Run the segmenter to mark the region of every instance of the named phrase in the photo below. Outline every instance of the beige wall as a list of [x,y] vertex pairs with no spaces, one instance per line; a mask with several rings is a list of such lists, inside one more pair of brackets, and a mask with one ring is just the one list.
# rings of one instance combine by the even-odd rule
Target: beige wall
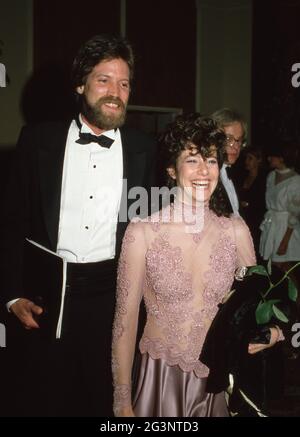
[[252,0],[196,0],[198,8],[198,67],[196,88],[197,92],[197,110],[204,113],[208,114],[222,107],[232,107],[242,112],[250,126],[251,120],[251,76],[252,22]]
[[[250,125],[251,105],[251,52],[252,0],[195,0],[198,6],[197,65],[197,75],[195,87],[196,99],[196,110],[205,113],[210,113],[217,109],[225,106],[234,107],[243,113]],[[32,70],[32,0],[0,0],[0,40],[4,41],[3,54],[0,60],[5,66],[12,82],[5,88],[0,88],[0,146],[14,145],[23,122],[20,106],[22,90]]]
[[0,0],[0,40],[4,42],[3,49],[3,53],[0,60],[5,66],[11,83],[4,88],[0,88],[0,147],[9,146],[14,146],[23,122],[20,106],[21,95],[24,86],[32,70],[32,0]]

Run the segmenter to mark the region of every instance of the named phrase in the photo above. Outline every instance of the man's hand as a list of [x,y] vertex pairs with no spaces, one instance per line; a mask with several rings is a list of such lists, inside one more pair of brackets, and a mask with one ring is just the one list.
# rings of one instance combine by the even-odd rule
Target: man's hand
[[43,308],[37,305],[33,302],[29,300],[24,298],[20,298],[15,303],[11,305],[10,310],[21,322],[26,329],[40,328],[34,317],[42,314]]

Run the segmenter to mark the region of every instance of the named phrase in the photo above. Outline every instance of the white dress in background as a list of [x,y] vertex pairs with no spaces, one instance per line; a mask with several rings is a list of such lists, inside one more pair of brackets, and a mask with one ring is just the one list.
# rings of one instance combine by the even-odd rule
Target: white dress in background
[[[300,175],[291,170],[283,181],[275,184],[276,171],[273,171],[268,175],[266,189],[266,201],[267,211],[260,227],[262,231],[260,242],[260,255],[266,260],[270,258],[275,262],[300,261]],[[276,254],[283,237],[288,227],[292,228],[293,230],[288,246],[286,254],[280,256]]]

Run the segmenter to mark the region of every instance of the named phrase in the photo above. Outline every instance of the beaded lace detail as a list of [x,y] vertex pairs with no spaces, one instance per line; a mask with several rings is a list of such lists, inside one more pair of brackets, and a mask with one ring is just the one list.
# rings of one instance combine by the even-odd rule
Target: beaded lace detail
[[[217,311],[217,304],[223,300],[225,290],[229,291],[232,283],[236,267],[236,248],[234,242],[227,236],[220,234],[218,239],[213,248],[210,258],[209,265],[210,269],[204,273],[205,284],[203,293],[205,304],[205,310],[207,315],[212,319],[215,315]],[[218,274],[222,271],[222,275]]]
[[130,406],[131,404],[131,385],[127,385],[123,384],[125,385],[119,385],[115,386],[114,393],[114,405],[113,410],[115,415],[118,416],[119,413],[123,407]]

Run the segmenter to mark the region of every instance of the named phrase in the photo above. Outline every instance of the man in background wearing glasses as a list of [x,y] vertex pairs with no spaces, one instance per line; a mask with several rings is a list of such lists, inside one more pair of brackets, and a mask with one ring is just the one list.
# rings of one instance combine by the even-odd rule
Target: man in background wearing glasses
[[235,187],[231,177],[232,173],[232,166],[235,164],[239,157],[241,150],[246,144],[245,140],[247,131],[247,126],[245,121],[241,115],[237,111],[227,108],[223,108],[213,113],[212,116],[217,123],[219,127],[223,129],[226,135],[226,148],[227,158],[221,169],[220,176],[229,199],[232,208],[233,214],[239,216],[239,202]]

